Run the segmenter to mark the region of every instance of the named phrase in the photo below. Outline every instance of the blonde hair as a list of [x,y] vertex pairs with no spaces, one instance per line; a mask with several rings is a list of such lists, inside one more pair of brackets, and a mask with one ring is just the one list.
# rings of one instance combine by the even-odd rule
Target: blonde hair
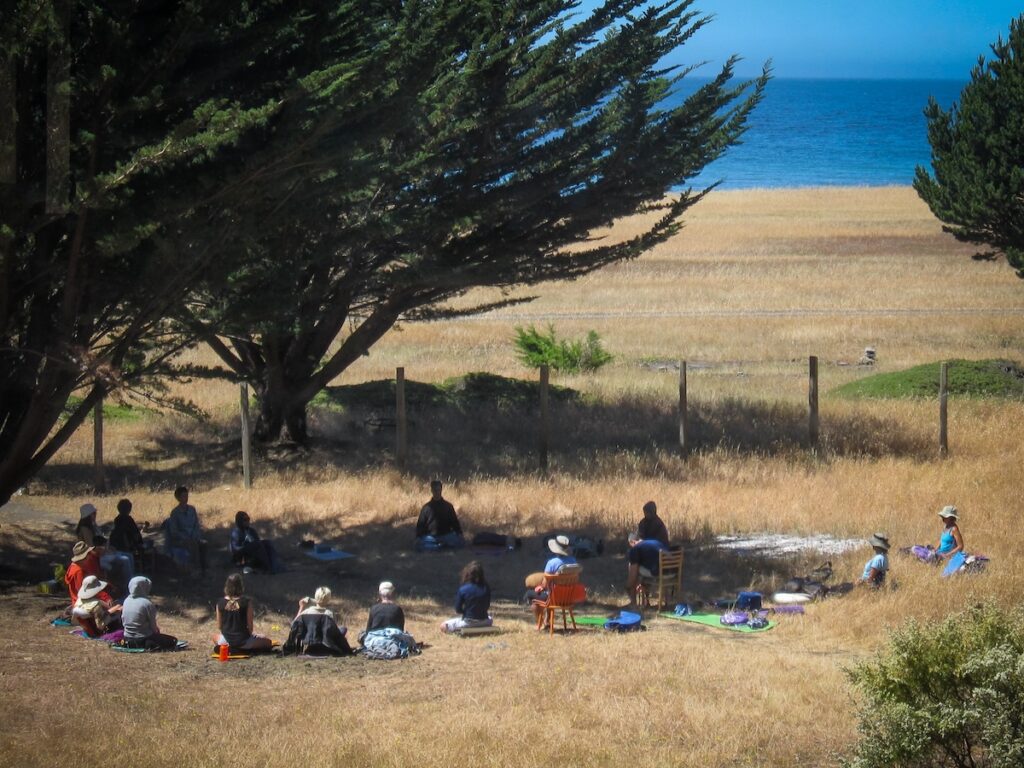
[[314,594],[314,600],[318,607],[324,608],[330,602],[332,595],[331,591],[328,587],[322,586],[317,588],[316,592]]

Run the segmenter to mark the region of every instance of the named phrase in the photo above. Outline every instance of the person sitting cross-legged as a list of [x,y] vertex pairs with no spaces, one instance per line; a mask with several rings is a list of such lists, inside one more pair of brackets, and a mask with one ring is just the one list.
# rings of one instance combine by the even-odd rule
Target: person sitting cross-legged
[[273,646],[271,639],[254,632],[254,602],[244,594],[244,584],[241,574],[234,573],[227,577],[224,587],[224,597],[217,602],[216,609],[217,624],[219,632],[216,639],[218,645],[228,645],[230,649],[241,651],[269,651]]
[[289,635],[282,649],[284,654],[297,653],[313,656],[340,656],[351,655],[353,651],[347,640],[347,628],[338,625],[334,613],[328,608],[332,594],[329,588],[322,586],[316,590],[313,598],[305,597],[299,600],[299,609],[291,625]]
[[465,544],[462,528],[453,505],[442,497],[442,484],[440,480],[433,480],[430,484],[431,498],[422,508],[417,521],[415,534],[417,551],[430,551],[445,548],[462,548]]
[[857,585],[878,588],[884,585],[889,569],[888,551],[890,547],[887,534],[875,532],[870,540],[874,553],[865,565],[862,576],[856,583]]
[[237,511],[235,518],[235,525],[231,530],[229,546],[234,564],[244,568],[261,570],[270,573],[275,573],[279,570],[276,551],[271,541],[262,540],[251,524],[251,519],[246,511]]
[[87,635],[94,638],[102,637],[121,629],[121,606],[110,600],[105,591],[108,585],[93,574],[84,578],[77,594],[77,598],[73,608],[72,615]]
[[458,632],[471,627],[489,627],[494,622],[489,614],[491,591],[485,577],[481,562],[473,561],[465,566],[460,575],[461,584],[456,596],[455,609],[461,616],[447,620],[441,624],[442,631],[448,633]]
[[124,633],[124,644],[131,648],[143,648],[147,650],[170,650],[176,648],[178,638],[161,632],[157,622],[157,608],[150,598],[152,583],[150,579],[144,576],[136,576],[128,583],[129,595],[123,602],[121,616]]

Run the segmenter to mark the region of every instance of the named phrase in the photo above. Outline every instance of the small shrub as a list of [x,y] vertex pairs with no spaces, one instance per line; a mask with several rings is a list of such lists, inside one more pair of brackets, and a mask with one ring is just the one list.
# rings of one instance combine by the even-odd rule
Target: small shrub
[[865,699],[859,715],[861,739],[853,759],[846,764],[852,768],[879,768],[883,766],[953,766],[999,768],[1024,765],[1024,609],[1006,611],[988,603],[938,622],[921,624],[913,621],[892,634],[888,648],[848,672],[849,679],[859,688]]
[[553,326],[549,325],[546,333],[537,330],[534,326],[515,328],[516,335],[514,342],[520,360],[529,367],[538,368],[542,365],[547,365],[557,371],[573,373],[594,371],[612,361],[613,356],[604,349],[599,335],[591,329],[583,340],[558,340]]

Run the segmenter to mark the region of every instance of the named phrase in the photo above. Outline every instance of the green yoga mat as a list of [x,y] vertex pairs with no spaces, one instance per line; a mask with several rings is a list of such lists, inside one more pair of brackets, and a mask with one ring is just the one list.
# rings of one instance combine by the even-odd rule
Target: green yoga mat
[[684,616],[675,615],[674,613],[665,612],[659,614],[660,617],[699,624],[720,629],[729,630],[737,632],[752,633],[756,633],[766,631],[776,626],[777,622],[770,621],[766,627],[759,629],[754,629],[746,625],[724,625],[720,623],[720,614],[715,614],[701,613]]
[[576,624],[580,626],[603,626],[609,619],[608,617],[598,616],[576,616],[575,619]]

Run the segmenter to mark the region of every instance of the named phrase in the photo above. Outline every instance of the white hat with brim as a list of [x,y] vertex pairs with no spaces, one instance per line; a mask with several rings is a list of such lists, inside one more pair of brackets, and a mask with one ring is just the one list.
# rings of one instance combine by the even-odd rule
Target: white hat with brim
[[560,535],[548,540],[547,544],[549,549],[552,553],[564,556],[570,556],[568,549],[570,542],[567,536],[563,535]]
[[958,520],[958,512],[956,507],[952,505],[948,505],[941,509],[938,514],[941,518],[946,519],[950,518]]
[[104,590],[109,585],[94,575],[89,575],[84,580],[78,594],[81,599],[90,599],[94,597]]
[[74,545],[71,560],[71,562],[79,562],[85,559],[94,548],[89,546],[83,541],[79,541]]
[[871,546],[883,549],[887,551],[889,550],[890,546],[887,535],[878,533],[874,533],[869,542]]
[[97,513],[97,509],[92,503],[86,503],[80,506],[80,519],[84,519],[92,515]]

